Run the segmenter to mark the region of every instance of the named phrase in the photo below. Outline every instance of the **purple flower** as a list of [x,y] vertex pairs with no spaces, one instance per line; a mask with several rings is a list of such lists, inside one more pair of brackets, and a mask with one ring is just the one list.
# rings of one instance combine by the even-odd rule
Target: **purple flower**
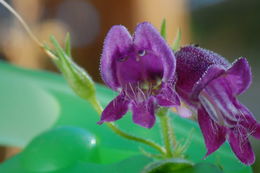
[[106,85],[112,89],[119,92],[119,94],[115,99],[111,101],[102,113],[101,120],[97,123],[110,122],[120,119],[130,109],[133,113],[133,122],[147,128],[151,128],[155,122],[155,111],[160,106],[168,107],[181,104],[174,90],[174,80],[176,61],[173,53],[165,41],[151,24],[145,22],[137,25],[133,38],[124,26],[118,25],[112,27],[106,37],[104,44],[100,67],[102,77]]
[[228,63],[226,59],[215,53],[198,47],[190,46],[186,46],[176,53],[177,67],[176,71],[178,79],[176,86],[176,91],[183,100],[193,108],[198,111],[198,120],[204,139],[207,149],[206,156],[217,150],[225,141],[227,139],[234,153],[244,164],[249,165],[254,164],[255,157],[248,139],[249,135],[251,135],[260,140],[260,125],[248,109],[238,101],[236,97],[246,91],[251,84],[252,76],[249,64],[245,58],[241,58],[237,60],[232,64]]

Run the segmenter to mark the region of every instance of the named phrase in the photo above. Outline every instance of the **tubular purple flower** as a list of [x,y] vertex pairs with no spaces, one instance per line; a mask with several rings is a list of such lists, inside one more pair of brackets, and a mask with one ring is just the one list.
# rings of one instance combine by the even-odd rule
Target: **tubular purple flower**
[[171,49],[157,31],[150,23],[144,22],[137,25],[133,38],[129,33],[125,27],[120,25],[113,26],[107,34],[104,44],[100,67],[102,78],[107,86],[120,93],[115,99],[111,101],[102,113],[101,120],[97,123],[110,122],[120,119],[130,109],[133,113],[133,122],[147,128],[151,128],[155,122],[155,111],[160,106],[168,107],[175,106],[180,104],[178,97],[174,90],[175,79],[174,79],[176,62],[175,57]]
[[183,100],[198,112],[198,119],[199,125],[203,134],[207,150],[206,156],[207,156],[217,150],[227,139],[233,151],[240,161],[247,165],[253,164],[255,160],[255,157],[248,139],[249,135],[251,135],[260,140],[260,125],[248,109],[238,101],[236,97],[246,91],[250,85],[252,80],[252,76],[249,64],[245,58],[239,58],[232,64],[219,55],[211,51],[197,47],[191,46],[187,46],[176,52],[177,67],[176,71],[178,79],[176,86],[176,91]]

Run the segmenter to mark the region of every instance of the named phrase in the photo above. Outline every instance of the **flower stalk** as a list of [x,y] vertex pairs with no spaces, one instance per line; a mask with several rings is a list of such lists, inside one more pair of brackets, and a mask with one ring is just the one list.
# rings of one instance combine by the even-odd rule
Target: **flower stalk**
[[167,115],[168,109],[162,108],[158,111],[157,115],[160,119],[161,129],[162,137],[164,142],[166,153],[165,157],[166,156],[168,158],[172,158],[174,155],[173,148],[175,148],[176,144],[176,137],[175,137],[173,129],[171,124],[171,120],[168,114]]
[[[158,151],[163,155],[167,154],[166,153],[166,149],[152,141],[148,140],[138,137],[131,135],[123,131],[119,128],[113,123],[105,123],[110,129],[118,135],[129,140],[135,141],[141,143],[142,143],[151,147]],[[93,100],[90,101],[90,102],[98,114],[99,114],[100,116],[103,111],[103,109],[101,105],[97,99]]]

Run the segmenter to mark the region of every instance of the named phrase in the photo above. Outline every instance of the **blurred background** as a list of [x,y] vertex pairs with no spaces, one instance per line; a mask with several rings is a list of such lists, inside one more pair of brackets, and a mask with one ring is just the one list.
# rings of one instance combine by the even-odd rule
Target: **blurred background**
[[[167,40],[170,44],[174,39],[178,26],[182,32],[182,45],[194,43],[217,52],[230,60],[230,62],[239,57],[246,57],[252,66],[253,76],[253,83],[248,92],[241,96],[240,100],[249,107],[260,122],[260,108],[258,104],[260,101],[260,14],[260,0],[159,0],[111,0],[107,1],[103,0],[5,0],[17,10],[29,25],[40,40],[48,41],[50,35],[55,35],[61,42],[67,32],[71,33],[72,40],[73,56],[76,62],[85,68],[93,77],[95,81],[102,82],[99,73],[99,60],[102,49],[104,37],[111,26],[118,24],[125,25],[132,33],[137,23],[144,21],[149,21],[159,29],[162,20],[165,18],[167,22]],[[35,69],[43,69],[56,71],[55,67],[48,58],[27,35],[17,20],[5,9],[1,5],[0,10],[0,59],[23,67]],[[0,162],[18,152],[20,150],[3,146],[0,149]],[[257,156],[254,166],[255,172],[260,172],[260,141],[252,140],[253,145]]]

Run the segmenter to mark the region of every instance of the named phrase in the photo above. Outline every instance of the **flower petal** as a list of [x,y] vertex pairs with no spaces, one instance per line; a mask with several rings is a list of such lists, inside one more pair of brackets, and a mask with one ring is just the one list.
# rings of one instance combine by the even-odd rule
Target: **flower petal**
[[236,100],[235,104],[240,113],[239,117],[238,118],[239,120],[239,124],[243,126],[247,131],[247,133],[252,135],[253,136],[257,139],[260,139],[260,125],[257,121],[253,115],[248,109],[247,107],[240,103],[238,102],[240,101]]
[[152,128],[155,122],[155,110],[154,99],[152,96],[148,101],[140,102],[142,103],[134,102],[132,103],[133,117],[133,119],[134,123],[135,123],[142,126],[146,128]]
[[201,107],[198,111],[198,123],[199,121],[200,128],[204,137],[204,141],[207,149],[207,152],[205,156],[206,157],[210,154],[217,150],[225,141],[226,139],[226,128],[221,126],[220,126],[213,121],[203,107]]
[[238,95],[242,93],[249,88],[250,85],[252,80],[252,75],[251,71],[250,66],[245,58],[241,58],[237,60],[232,64],[231,68],[228,69],[226,73],[226,77],[232,90],[232,92],[236,95]]
[[102,111],[101,120],[97,123],[99,124],[103,124],[101,123],[115,121],[121,118],[122,118],[122,116],[126,114],[128,110],[129,101],[125,98],[124,93],[123,95],[122,93],[118,96],[108,104],[109,105],[105,108],[103,112]]
[[119,87],[119,84],[116,73],[115,62],[119,58],[123,58],[120,56],[122,56],[131,49],[132,42],[132,38],[131,36],[125,27],[120,25],[116,25],[111,28],[107,35],[105,40],[101,59],[101,63],[100,68],[102,77],[104,82],[111,88],[115,90]]
[[161,59],[164,68],[163,77],[162,81],[164,82],[168,80],[169,79],[173,78],[175,71],[176,62],[175,57],[171,49],[167,44],[165,40],[161,37],[160,33],[149,23],[148,22],[144,22],[139,24],[136,28],[136,30],[134,36],[134,44],[137,49],[142,50],[150,50],[157,56]]
[[229,142],[231,147],[233,151],[240,161],[247,165],[250,165],[254,163],[255,159],[254,153],[248,139],[246,129],[245,129],[241,127],[238,127],[233,130],[230,131],[229,138]]
[[256,139],[260,139],[260,125],[258,122],[255,126],[255,128],[251,135],[255,137]]
[[176,85],[176,89],[179,93],[179,90],[185,98],[190,95],[194,86],[208,69],[209,69],[210,66],[215,65],[220,66],[224,68],[228,68],[230,65],[224,58],[216,53],[213,52],[199,47],[191,46],[185,46],[175,53],[176,58],[177,62],[176,71],[178,78]]
[[198,100],[198,97],[201,91],[213,80],[217,78],[222,74],[226,71],[225,70],[223,66],[215,65],[211,65],[205,72],[202,76],[194,86],[192,90],[191,100]]
[[159,93],[156,97],[157,103],[161,106],[167,107],[178,106],[180,105],[180,101],[178,96],[177,94],[172,87],[166,84],[164,85],[163,85]]

